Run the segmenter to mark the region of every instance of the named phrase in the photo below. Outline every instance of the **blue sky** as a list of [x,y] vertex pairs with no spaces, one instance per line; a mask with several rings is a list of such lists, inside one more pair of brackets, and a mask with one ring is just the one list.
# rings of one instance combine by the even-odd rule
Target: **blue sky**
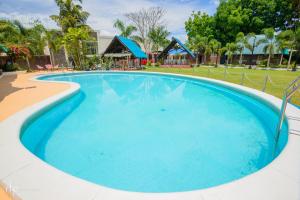
[[[94,29],[101,30],[104,35],[112,35],[117,34],[116,30],[113,27],[113,22],[118,18],[125,20],[124,14],[128,12],[136,11],[142,8],[147,8],[153,6],[159,6],[166,9],[165,21],[169,31],[171,32],[171,36],[177,37],[183,40],[186,38],[184,28],[184,23],[193,11],[202,11],[210,14],[214,13],[218,4],[218,0],[83,0],[83,8],[91,14],[87,23]],[[0,0],[0,17],[3,18],[16,19],[20,20],[28,25],[36,19],[38,19],[44,23],[48,28],[55,28],[56,24],[49,18],[49,15],[58,13],[58,9],[53,0]]]

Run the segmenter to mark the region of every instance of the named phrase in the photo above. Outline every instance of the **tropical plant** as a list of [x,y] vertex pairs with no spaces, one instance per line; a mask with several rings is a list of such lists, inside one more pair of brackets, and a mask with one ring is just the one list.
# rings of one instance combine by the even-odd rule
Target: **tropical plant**
[[[63,34],[68,34],[69,30],[69,28],[80,28],[84,26],[87,27],[86,22],[89,16],[88,12],[84,11],[81,5],[82,4],[82,0],[77,0],[75,4],[75,1],[76,0],[55,0],[56,3],[59,8],[59,14],[57,15],[51,15],[50,18],[57,23],[57,25],[62,28],[61,29]],[[69,65],[69,54],[67,46],[66,48],[66,43],[64,43],[64,50],[67,63]],[[78,57],[75,55],[70,55],[72,57]],[[76,4],[77,2],[80,4]],[[78,52],[75,53],[78,54]]]
[[226,46],[227,61],[227,65],[232,63],[232,59],[234,54],[237,49],[237,47],[235,43],[227,43]]
[[158,52],[159,50],[159,48],[164,48],[169,42],[169,40],[167,38],[170,33],[167,30],[164,26],[161,26],[151,29],[148,36],[152,43],[152,50]]
[[[255,33],[250,33],[248,34],[247,34],[245,43],[245,47],[250,50],[252,57],[253,57],[255,49],[262,43],[265,41],[262,39],[258,39]],[[252,61],[249,67],[250,70],[252,67]]]
[[289,41],[287,40],[286,35],[286,33],[288,32],[284,31],[282,32],[276,36],[276,38],[279,50],[280,50],[281,54],[279,65],[280,66],[282,65],[284,54],[284,52],[287,48],[288,50],[289,45]]
[[121,36],[128,38],[132,38],[133,35],[132,34],[138,29],[135,26],[131,25],[126,26],[124,22],[118,19],[117,19],[114,24],[114,28],[117,28],[120,33]]
[[245,46],[246,41],[247,43],[247,38],[245,36],[243,32],[239,32],[236,37],[236,41],[235,39],[237,49],[240,54],[239,63],[241,66],[243,63],[243,53]]
[[270,66],[270,62],[271,58],[274,54],[276,46],[275,47],[276,43],[275,36],[275,32],[273,28],[266,28],[268,29],[264,29],[264,39],[261,40],[262,43],[265,43],[264,50],[265,53],[268,53],[267,66],[268,67]]
[[84,65],[83,67],[84,62],[83,60],[85,56],[83,54],[83,48],[82,41],[87,40],[91,40],[90,31],[91,31],[89,27],[82,26],[82,27],[73,28],[69,28],[67,33],[64,34],[62,39],[62,43],[67,49],[70,53],[74,62],[76,68],[79,69],[84,69]]
[[59,14],[57,15],[51,15],[50,18],[56,22],[58,26],[62,28],[62,32],[64,33],[68,32],[69,27],[70,28],[74,28],[84,26],[86,26],[86,22],[89,16],[89,12],[83,11],[82,5],[81,7],[82,0],[78,0],[79,4],[75,4],[75,0],[55,0],[56,3],[59,8]]
[[215,66],[216,67],[218,66],[218,62],[220,54],[220,50],[222,47],[220,42],[215,39],[212,39],[209,43],[209,44],[211,48],[212,53],[216,55],[216,59]]
[[196,37],[193,37],[189,38],[189,45],[191,48],[191,49],[195,51],[197,55],[196,60],[196,65],[198,65],[199,61],[198,62],[199,56],[199,55],[203,55],[203,58],[202,63],[205,63],[206,61],[206,56],[210,51],[209,43],[209,39],[207,37],[203,37],[199,35],[196,35]]
[[60,49],[62,45],[62,36],[61,32],[60,32],[56,30],[47,30],[45,33],[45,39],[47,43],[48,49],[49,47],[50,59],[52,66],[54,66],[56,65],[54,53],[57,53]]

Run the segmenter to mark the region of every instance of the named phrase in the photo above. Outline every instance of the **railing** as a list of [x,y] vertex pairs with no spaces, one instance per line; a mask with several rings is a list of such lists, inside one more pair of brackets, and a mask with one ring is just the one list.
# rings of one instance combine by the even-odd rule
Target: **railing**
[[283,99],[281,108],[279,121],[276,129],[275,142],[275,149],[277,149],[278,142],[280,137],[280,134],[281,132],[284,119],[286,107],[287,107],[287,104],[289,101],[293,96],[300,88],[300,76],[297,78],[289,84],[287,88],[285,89]]

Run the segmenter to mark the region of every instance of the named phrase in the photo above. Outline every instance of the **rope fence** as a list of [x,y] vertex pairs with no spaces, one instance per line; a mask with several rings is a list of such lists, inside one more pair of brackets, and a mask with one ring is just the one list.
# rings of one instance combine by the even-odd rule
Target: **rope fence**
[[[214,76],[225,81],[233,82],[244,86],[250,85],[263,92],[267,92],[269,90],[277,90],[277,96],[282,98],[284,90],[287,86],[288,85],[278,83],[274,81],[272,77],[268,74],[267,74],[258,80],[257,79],[259,78],[253,79],[251,77],[251,73],[241,72],[242,73],[235,72],[231,72],[226,68],[224,68],[224,71],[217,71],[210,68],[209,69],[208,67],[207,72],[203,71],[197,71],[197,72],[202,74],[205,76],[209,77],[214,78]],[[300,90],[297,95],[295,95],[294,99],[298,98],[297,99],[298,105],[300,101]],[[234,75],[234,80],[229,78],[231,77],[232,79]],[[194,68],[192,72],[195,72]]]

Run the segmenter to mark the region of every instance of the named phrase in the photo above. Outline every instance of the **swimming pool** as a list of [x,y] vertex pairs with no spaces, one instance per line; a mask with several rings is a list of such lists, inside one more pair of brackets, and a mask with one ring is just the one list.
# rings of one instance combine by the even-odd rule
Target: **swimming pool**
[[[46,162],[67,173],[100,185],[122,190],[142,192],[168,192],[189,191],[211,187],[235,180],[257,171],[265,166],[274,159],[274,135],[278,115],[269,104],[243,92],[207,81],[168,75],[143,74],[139,73],[90,73],[47,76],[40,79],[47,80],[78,82],[82,90],[74,96],[48,110],[24,125],[21,137],[22,143],[33,153]],[[285,124],[275,156],[282,150],[287,141],[287,124]]]

